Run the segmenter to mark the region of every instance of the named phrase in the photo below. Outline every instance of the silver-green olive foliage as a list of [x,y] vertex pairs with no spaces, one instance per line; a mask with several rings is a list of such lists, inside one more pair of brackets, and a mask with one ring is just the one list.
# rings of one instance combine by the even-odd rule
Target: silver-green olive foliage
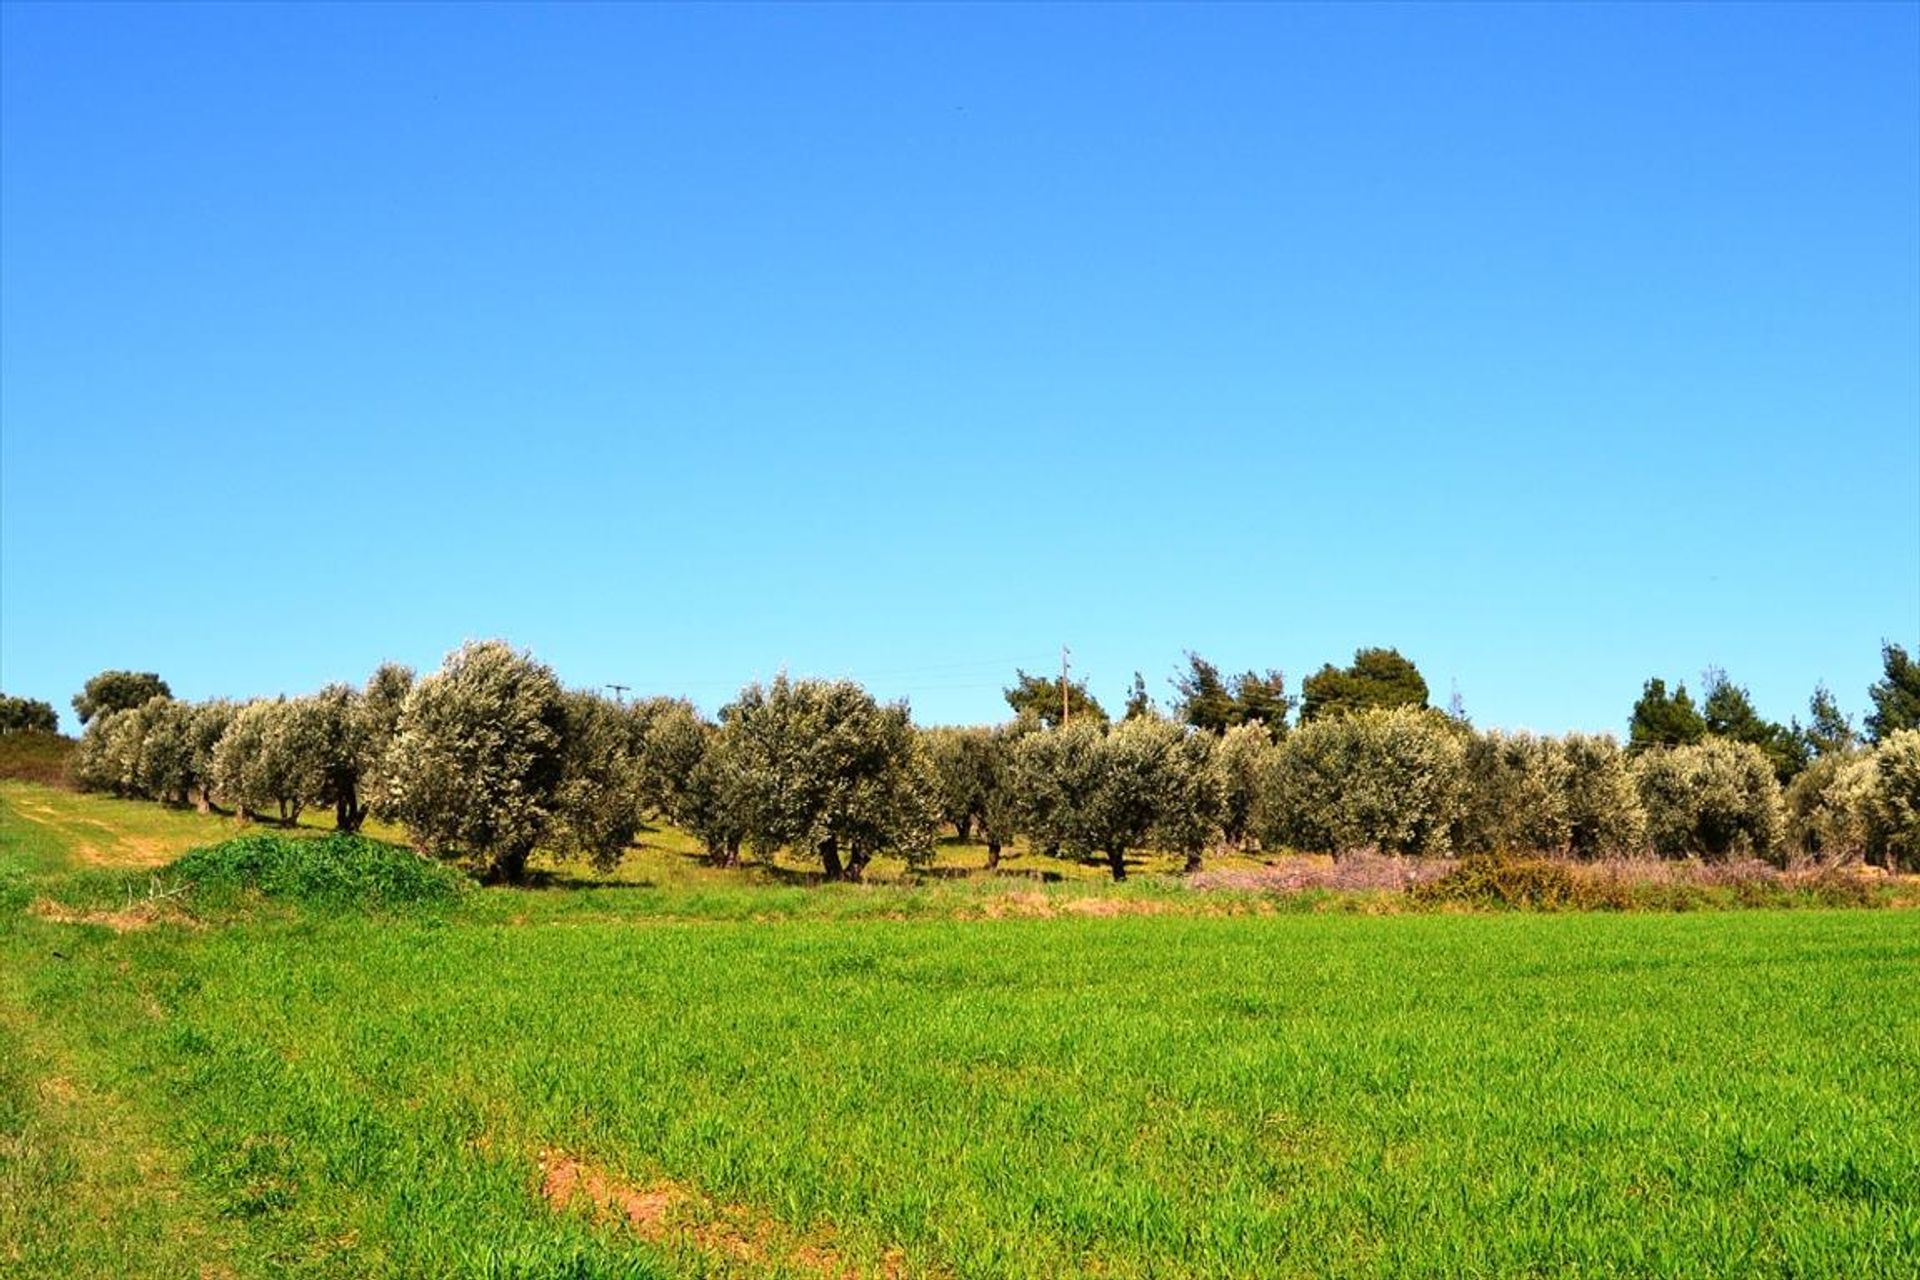
[[357,797],[363,818],[368,814],[392,817],[391,797],[388,792],[388,758],[398,734],[401,712],[414,683],[414,671],[401,663],[383,663],[367,680],[354,704]]
[[937,781],[937,798],[941,819],[953,826],[960,841],[968,841],[976,823],[982,822],[991,794],[996,785],[996,744],[992,729],[982,726],[954,727],[943,726],[922,730],[922,741]]
[[1636,779],[1647,817],[1648,836],[1655,852],[1663,856],[1722,860],[1737,856],[1768,858],[1781,850],[1786,832],[1785,811],[1771,760],[1757,746],[1710,736],[1693,744],[1648,750],[1635,759]]
[[1260,788],[1260,780],[1274,751],[1274,737],[1265,723],[1256,721],[1234,725],[1222,735],[1213,754],[1212,765],[1220,786],[1222,837],[1228,845],[1244,849],[1252,842]]
[[1126,854],[1156,841],[1187,855],[1190,865],[1218,838],[1222,792],[1210,758],[1211,743],[1204,736],[1154,716],[1140,716],[1110,728],[1090,720],[1025,735],[1012,748],[1011,773],[1020,802],[1022,828],[1036,845],[1084,860],[1103,854],[1115,881],[1126,878]]
[[1842,864],[1871,856],[1876,845],[1873,802],[1879,779],[1879,762],[1873,750],[1843,752],[1833,750],[1819,756],[1786,787],[1783,797],[1789,849],[1797,856],[1825,863]]
[[1493,731],[1465,735],[1463,742],[1467,783],[1463,818],[1455,846],[1462,853],[1519,851],[1565,853],[1572,842],[1569,797],[1572,769],[1563,746],[1558,740],[1529,733]]
[[527,858],[549,828],[563,774],[566,709],[560,685],[550,669],[501,641],[471,642],[448,656],[440,670],[419,680],[405,698],[386,768],[389,807],[426,851],[441,858],[478,860],[491,877],[514,883],[524,878]]
[[749,685],[722,713],[718,748],[736,787],[748,841],[765,850],[783,846],[818,855],[828,879],[859,878],[873,856],[886,850],[916,862],[931,856],[938,819],[934,796],[937,785],[903,704],[881,705],[853,681],[791,680],[782,673],[767,686]]
[[1887,867],[1920,870],[1920,729],[1899,729],[1883,735],[1874,753],[1875,780],[1867,801],[1871,839],[1880,854],[1880,859]]
[[1633,856],[1643,852],[1647,838],[1647,821],[1627,749],[1610,734],[1575,733],[1559,738],[1560,750],[1567,764],[1565,812],[1569,853],[1584,859]]
[[1466,784],[1464,750],[1457,728],[1436,712],[1409,707],[1366,709],[1308,720],[1279,744],[1268,766],[1262,789],[1260,823],[1264,845],[1338,854],[1369,848],[1392,854],[1444,855],[1450,851],[1452,832],[1463,816]]
[[195,712],[192,705],[156,696],[136,711],[127,713],[139,727],[140,741],[134,775],[136,793],[176,806],[186,806],[196,785],[194,732]]
[[328,758],[328,730],[326,713],[315,698],[283,699],[254,701],[239,708],[213,753],[215,791],[245,818],[262,817],[271,806],[283,824],[295,823],[310,798],[324,789],[324,773]]
[[713,729],[688,700],[676,698],[651,698],[635,705],[631,712],[636,724],[642,800],[646,811],[685,827],[680,815],[688,808],[687,790],[694,773],[705,753]]
[[585,855],[601,871],[615,867],[639,831],[643,807],[641,751],[642,725],[630,711],[592,692],[570,691],[564,695],[565,720],[562,776],[555,795],[550,842],[558,852]]

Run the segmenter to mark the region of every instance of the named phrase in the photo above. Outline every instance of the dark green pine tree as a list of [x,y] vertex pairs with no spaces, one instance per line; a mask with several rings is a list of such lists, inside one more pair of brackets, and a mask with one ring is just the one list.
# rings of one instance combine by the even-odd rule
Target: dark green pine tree
[[1630,721],[1628,750],[1636,753],[1652,747],[1683,745],[1700,741],[1708,732],[1707,724],[1682,682],[1670,696],[1663,679],[1656,677],[1646,681],[1641,697],[1634,706]]

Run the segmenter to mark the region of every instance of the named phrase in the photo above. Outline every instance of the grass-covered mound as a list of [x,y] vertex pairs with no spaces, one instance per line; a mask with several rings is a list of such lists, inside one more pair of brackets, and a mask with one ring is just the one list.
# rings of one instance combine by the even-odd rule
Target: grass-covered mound
[[394,845],[345,833],[306,838],[259,832],[190,851],[166,868],[163,876],[176,884],[190,884],[197,898],[220,898],[254,891],[268,898],[333,907],[350,906],[378,909],[449,904],[458,899],[472,883],[458,871]]
[[67,765],[76,745],[76,740],[37,729],[0,734],[0,778],[23,780],[49,786],[68,787]]

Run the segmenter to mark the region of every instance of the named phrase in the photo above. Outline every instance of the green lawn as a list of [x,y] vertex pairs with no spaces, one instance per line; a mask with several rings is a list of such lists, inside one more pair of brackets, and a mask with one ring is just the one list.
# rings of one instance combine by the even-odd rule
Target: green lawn
[[[1920,1268],[1920,918],[1909,911],[1756,911],[1669,915],[1063,914],[1049,919],[973,918],[986,890],[960,885],[823,889],[754,879],[721,882],[687,860],[684,880],[592,889],[482,890],[451,908],[382,917],[261,904],[234,917],[116,931],[43,919],[27,905],[62,888],[58,849],[11,819],[1,826],[0,1002],[0,1272],[28,1276],[1349,1276],[1462,1275],[1909,1276]],[[1145,884],[1084,902],[1149,908],[1177,891]],[[590,1192],[560,1211],[548,1203],[561,1172]]]

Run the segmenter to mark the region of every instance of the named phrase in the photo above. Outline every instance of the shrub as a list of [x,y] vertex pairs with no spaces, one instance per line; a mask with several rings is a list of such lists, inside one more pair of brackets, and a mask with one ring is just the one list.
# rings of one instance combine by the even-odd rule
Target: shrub
[[1540,910],[1568,910],[1600,905],[1597,894],[1565,863],[1543,858],[1517,858],[1477,854],[1462,860],[1457,867],[1436,881],[1413,886],[1409,892],[1418,901],[1429,903],[1455,903],[1472,906]]

